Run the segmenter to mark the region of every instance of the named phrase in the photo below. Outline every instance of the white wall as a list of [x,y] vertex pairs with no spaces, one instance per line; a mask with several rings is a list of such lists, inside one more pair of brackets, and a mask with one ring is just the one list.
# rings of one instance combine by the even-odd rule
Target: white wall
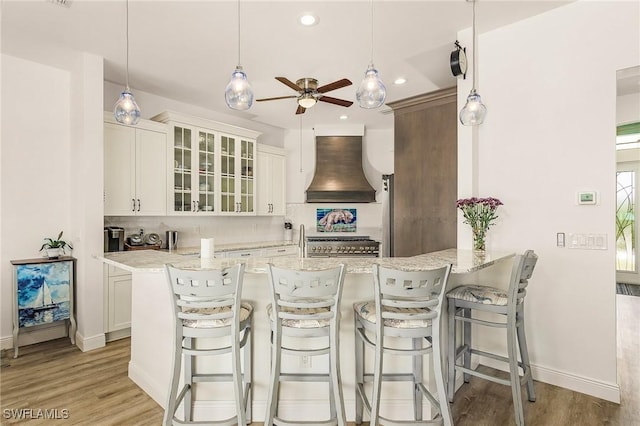
[[[55,237],[63,229],[65,239],[74,246],[73,256],[77,258],[76,281],[76,314],[77,326],[76,343],[83,351],[104,345],[102,318],[102,265],[91,256],[102,251],[102,126],[102,59],[93,55],[78,53],[66,70],[2,54],[2,167],[1,171],[3,215],[1,221],[2,237],[1,244],[2,304],[0,339],[3,348],[12,346],[12,281],[13,271],[8,261],[14,259],[30,259],[40,257],[39,249],[45,237]],[[33,343],[42,339],[65,336],[64,326],[57,325],[46,330],[35,332],[23,328],[19,338],[21,345]]]
[[[12,286],[13,268],[8,261],[16,259],[30,259],[40,257],[39,249],[45,237],[56,237],[61,230],[65,231],[65,237],[75,243],[71,230],[71,202],[70,183],[71,179],[70,138],[70,76],[69,72],[2,54],[2,166],[0,171],[2,204],[3,208],[1,221],[2,237],[0,243],[1,297],[0,336],[3,349],[12,346],[12,302],[14,295]],[[27,343],[31,341],[21,336],[21,341]]]
[[[489,232],[488,247],[492,249],[534,250],[541,256],[527,296],[527,336],[536,379],[615,401],[620,401],[616,375],[615,267],[614,233],[615,179],[616,70],[640,64],[638,2],[585,2],[581,1],[482,35],[478,43],[479,91],[489,110],[485,123],[477,128],[477,137],[472,140],[472,131],[460,127],[459,150],[472,146],[477,152],[477,162],[469,156],[459,167],[466,180],[474,175],[475,195],[498,197],[504,202],[497,225]],[[602,233],[608,236],[608,250],[574,250],[556,247],[556,232],[573,233]],[[596,206],[577,206],[575,200],[577,190],[598,190],[599,200]],[[461,96],[467,97],[469,81],[461,83]],[[461,231],[468,232],[467,226],[460,224]]]

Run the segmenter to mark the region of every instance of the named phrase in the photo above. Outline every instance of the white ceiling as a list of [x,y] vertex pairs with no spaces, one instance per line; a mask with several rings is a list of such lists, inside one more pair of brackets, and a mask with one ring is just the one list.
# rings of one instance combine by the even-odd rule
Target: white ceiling
[[[362,109],[355,104],[355,92],[371,57],[371,3],[367,1],[255,1],[241,0],[240,5],[240,61],[253,87],[256,98],[296,95],[294,91],[273,78],[281,75],[293,81],[303,77],[314,77],[323,85],[345,77],[354,84],[326,94],[330,96],[354,101],[349,109],[323,102],[307,110],[303,117],[304,126],[339,123],[340,114],[347,114],[349,123],[363,123],[369,128],[391,128],[393,115],[383,113],[388,107],[372,110]],[[300,122],[295,113],[295,99],[256,103],[247,112],[229,110],[224,103],[224,89],[238,61],[238,2],[234,0],[167,1],[129,0],[130,82],[133,92],[140,90],[210,109],[284,128],[298,128]],[[373,60],[387,87],[387,103],[456,84],[456,79],[450,74],[448,61],[457,32],[471,26],[471,3],[464,0],[424,1],[384,1],[374,0]],[[105,57],[105,80],[125,86],[125,0],[72,0],[69,7],[58,6],[50,0],[2,0],[2,51],[8,54],[63,67],[74,50],[91,52]],[[481,0],[477,2],[477,21],[480,33],[565,5],[569,1]],[[296,20],[303,12],[312,12],[319,17],[319,24],[303,28]],[[403,76],[409,81],[404,86],[393,85],[393,79]]]

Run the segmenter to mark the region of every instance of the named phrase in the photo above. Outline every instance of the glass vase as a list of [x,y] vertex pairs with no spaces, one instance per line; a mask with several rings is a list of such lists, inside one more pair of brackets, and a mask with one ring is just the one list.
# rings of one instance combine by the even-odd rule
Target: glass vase
[[486,230],[484,229],[473,229],[473,249],[477,251],[485,251],[486,241],[485,243],[486,234]]

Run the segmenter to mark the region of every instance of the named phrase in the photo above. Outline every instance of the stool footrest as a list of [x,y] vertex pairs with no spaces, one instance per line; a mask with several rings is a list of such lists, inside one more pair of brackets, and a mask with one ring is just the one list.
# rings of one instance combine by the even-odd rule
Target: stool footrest
[[298,420],[294,421],[288,421],[276,416],[274,418],[274,424],[277,424],[279,426],[297,426],[301,425],[308,426],[334,426],[338,424],[337,419],[331,419],[324,421],[302,421]]
[[301,374],[291,373],[280,373],[279,381],[281,382],[285,381],[306,382],[329,382],[329,375],[320,373],[316,374],[305,374],[299,373]]
[[[414,381],[414,375],[410,373],[382,373],[382,381]],[[364,373],[364,382],[373,382],[374,373]]]

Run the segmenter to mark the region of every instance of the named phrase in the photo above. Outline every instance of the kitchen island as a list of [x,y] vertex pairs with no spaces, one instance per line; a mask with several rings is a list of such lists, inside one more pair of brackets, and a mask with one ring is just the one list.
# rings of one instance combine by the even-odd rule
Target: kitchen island
[[[287,257],[207,260],[196,257],[152,250],[109,253],[99,258],[106,263],[132,272],[131,359],[129,363],[129,377],[164,408],[169,383],[172,347],[172,327],[170,291],[164,273],[164,264],[170,264],[182,268],[223,268],[241,262],[246,264],[242,298],[254,304],[253,421],[263,421],[266,408],[267,386],[269,378],[269,324],[267,320],[266,309],[270,299],[267,275],[267,262],[279,267],[295,269],[325,269],[345,262],[347,271],[342,300],[343,307],[340,334],[341,369],[347,419],[353,422],[355,401],[353,302],[373,298],[372,264],[377,263],[386,266],[408,270],[425,270],[453,264],[448,288],[509,274],[513,252],[487,252],[479,255],[469,250],[450,249],[406,258],[309,258]],[[281,390],[280,412],[284,416],[316,420],[328,417],[327,385],[311,383],[288,383]],[[228,387],[218,384],[201,384],[194,410],[196,419],[207,416],[216,417],[233,414],[234,408]],[[382,395],[382,406],[388,415],[402,418],[412,411],[412,393],[406,384],[390,383]],[[295,372],[321,372],[327,369],[326,357],[316,357],[309,363],[295,357],[283,359],[283,368]],[[198,368],[215,371],[217,367],[228,365],[219,356],[198,364]],[[385,360],[385,369],[407,368],[411,359],[389,358]],[[366,363],[370,362],[372,357],[367,353]],[[426,368],[425,375],[427,381],[430,369]]]

